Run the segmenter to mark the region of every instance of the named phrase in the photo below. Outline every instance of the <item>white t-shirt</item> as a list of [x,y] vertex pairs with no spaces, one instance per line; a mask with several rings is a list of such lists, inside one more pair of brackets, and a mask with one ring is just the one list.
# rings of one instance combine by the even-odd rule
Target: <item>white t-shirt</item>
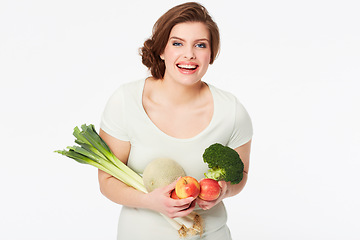
[[[142,80],[127,83],[120,86],[110,98],[103,113],[100,126],[106,133],[120,140],[131,142],[131,149],[128,161],[128,166],[141,175],[149,162],[157,158],[170,158],[178,162],[184,169],[187,175],[200,180],[208,170],[207,164],[203,162],[202,155],[205,149],[213,143],[220,143],[235,149],[251,140],[253,132],[251,120],[246,110],[234,95],[208,84],[213,98],[214,106],[214,112],[210,124],[200,133],[192,138],[184,139],[175,138],[164,133],[153,123],[144,110],[142,103],[142,96],[146,80]],[[119,239],[162,239],[166,240],[177,239],[177,232],[174,233],[174,238],[160,232],[158,236],[155,231],[174,231],[168,222],[163,223],[164,219],[157,213],[147,210],[123,207],[119,223]],[[221,240],[231,239],[226,226],[226,211],[223,204],[218,204],[212,209],[205,211],[196,208],[197,213],[203,214],[206,229],[202,239],[217,239],[215,232],[219,234]],[[134,229],[130,226],[131,221],[144,221],[149,220],[151,227],[146,235],[141,235],[143,231],[137,231],[139,235],[134,236]]]

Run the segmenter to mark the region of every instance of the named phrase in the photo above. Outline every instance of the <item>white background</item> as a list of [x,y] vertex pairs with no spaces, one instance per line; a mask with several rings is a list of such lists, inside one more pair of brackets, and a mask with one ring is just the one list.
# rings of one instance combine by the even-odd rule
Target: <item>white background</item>
[[[249,181],[244,191],[239,195],[226,201],[233,238],[250,240],[271,239],[281,240],[296,239],[360,239],[359,219],[360,119],[359,115],[360,101],[360,58],[359,3],[355,0],[308,0],[296,1],[276,0],[272,1],[257,0],[253,1],[202,1],[217,22],[221,31],[222,43],[220,56],[210,68],[204,80],[237,95],[252,116],[254,133]],[[101,113],[109,96],[122,83],[143,78],[149,75],[138,54],[138,49],[151,33],[152,26],[159,16],[171,7],[184,1],[164,0],[151,1],[35,0],[1,0],[0,5],[0,68],[1,154],[0,239],[13,240],[66,240],[115,239],[118,214],[121,208],[101,195],[98,189],[96,168],[83,165],[52,152],[73,144],[72,129],[78,125],[91,122],[98,128]],[[139,231],[142,226],[134,226],[134,231]]]

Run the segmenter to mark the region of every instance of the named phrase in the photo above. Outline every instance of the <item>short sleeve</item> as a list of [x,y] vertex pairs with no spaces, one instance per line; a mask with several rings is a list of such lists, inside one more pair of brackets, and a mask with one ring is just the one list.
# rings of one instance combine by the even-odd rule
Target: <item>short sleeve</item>
[[101,129],[110,135],[120,140],[129,141],[129,137],[127,133],[125,108],[123,90],[121,86],[110,98],[107,103],[104,110],[101,118],[100,127]]
[[236,148],[250,141],[253,135],[253,128],[251,119],[248,113],[242,104],[236,99],[235,110],[235,118],[233,131],[229,141],[228,146],[232,148]]

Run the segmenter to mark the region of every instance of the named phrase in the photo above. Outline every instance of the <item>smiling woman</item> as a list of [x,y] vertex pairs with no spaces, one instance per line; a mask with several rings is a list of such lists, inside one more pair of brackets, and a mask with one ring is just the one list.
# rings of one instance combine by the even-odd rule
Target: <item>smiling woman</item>
[[[187,216],[194,210],[204,219],[205,230],[203,234],[191,239],[203,238],[209,240],[217,239],[230,240],[231,236],[227,224],[227,215],[222,199],[238,194],[246,184],[252,134],[252,125],[249,115],[234,95],[219,89],[203,81],[204,76],[218,54],[219,46],[219,32],[216,24],[202,5],[195,3],[185,3],[171,9],[156,22],[152,35],[144,44],[140,52],[144,65],[148,67],[152,75],[146,79],[122,84],[109,100],[102,117],[100,135],[118,158],[136,172],[142,174],[147,165],[153,160],[159,158],[167,158],[172,159],[181,165],[187,175],[200,180],[209,169],[202,159],[202,155],[207,147],[215,143],[220,143],[236,150],[244,163],[243,180],[238,184],[220,181],[221,192],[217,200],[209,201],[197,198],[173,199],[170,196],[177,182],[158,188],[149,193],[144,193],[127,186],[110,175],[99,169],[99,182],[102,193],[113,202],[123,205],[118,227],[118,239],[145,239],[172,240],[179,239],[178,234],[157,212],[172,218]],[[142,231],[133,231],[134,226],[142,226]]]
[[205,25],[201,22],[186,22],[175,25],[171,31],[170,34],[169,40],[163,52],[160,57],[165,63],[165,68],[164,79],[170,81],[183,80],[183,84],[194,84],[198,81],[200,81],[207,71],[211,58],[209,32]]
[[140,53],[142,56],[142,63],[149,68],[153,77],[160,79],[164,77],[165,66],[163,62],[161,61],[160,56],[163,52],[167,43],[173,27],[180,23],[189,22],[200,22],[204,24],[208,30],[209,35],[207,39],[209,42],[211,54],[210,64],[213,63],[219,51],[220,43],[220,38],[218,26],[212,19],[207,10],[202,6],[196,3],[192,3],[188,3],[177,6],[171,9],[158,19],[158,21],[154,24],[152,37],[145,41],[144,46],[140,49]]

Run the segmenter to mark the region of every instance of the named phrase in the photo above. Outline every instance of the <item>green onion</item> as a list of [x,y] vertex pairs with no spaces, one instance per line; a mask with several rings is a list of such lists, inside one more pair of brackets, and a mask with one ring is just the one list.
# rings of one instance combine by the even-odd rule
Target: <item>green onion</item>
[[[90,124],[91,125],[82,124],[81,130],[77,127],[74,128],[73,134],[75,137],[75,143],[79,144],[76,146],[70,146],[65,150],[57,150],[55,152],[73,159],[82,164],[89,164],[113,176],[129,186],[145,193],[148,193],[144,185],[142,177],[135,172],[129,167],[118,159],[111,151],[107,144],[105,142],[98,134],[95,129],[94,125]],[[180,236],[192,235],[197,234],[202,234],[202,229],[200,232],[194,221],[193,226],[189,226],[189,216],[192,220],[194,216],[201,217],[194,212],[187,217],[172,219],[162,214],[161,214],[178,232]]]
[[107,144],[103,140],[97,133],[93,125],[85,125],[85,124],[81,126],[82,131],[80,131],[78,127],[75,127],[73,134],[76,138],[75,142],[80,145],[78,146],[67,147],[67,150],[62,150],[54,151],[71,158],[82,164],[88,164],[98,168],[106,172],[115,177],[126,184],[136,189],[146,193],[146,189],[144,186],[142,178],[130,168],[125,164],[118,159],[111,151]]

